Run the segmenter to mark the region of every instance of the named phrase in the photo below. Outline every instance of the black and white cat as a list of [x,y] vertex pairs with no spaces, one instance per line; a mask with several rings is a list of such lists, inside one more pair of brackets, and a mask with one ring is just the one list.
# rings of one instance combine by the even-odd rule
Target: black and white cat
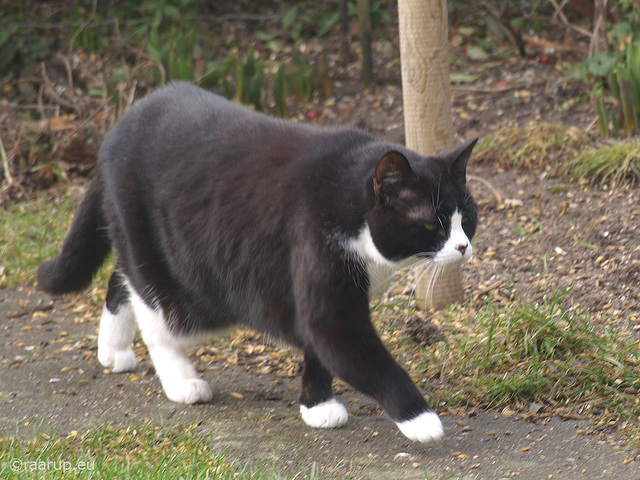
[[410,378],[386,350],[370,320],[368,267],[399,267],[410,259],[444,265],[470,259],[478,209],[466,187],[466,166],[475,141],[435,157],[423,157],[402,146],[380,142],[360,130],[345,128],[320,128],[266,117],[187,83],[174,83],[136,103],[106,136],[99,153],[98,167],[58,257],[39,266],[38,287],[55,295],[85,288],[113,247],[117,252],[116,268],[111,277],[99,328],[98,361],[114,372],[132,371],[137,366],[131,343],[138,327],[168,398],[182,403],[208,402],[213,391],[194,368],[185,350],[221,327],[240,322],[301,349],[305,356],[300,399],[302,419],[312,427],[339,427],[347,421],[347,409],[332,396],[332,380],[335,375],[377,400],[409,439],[425,442],[441,438],[445,432],[439,419]]

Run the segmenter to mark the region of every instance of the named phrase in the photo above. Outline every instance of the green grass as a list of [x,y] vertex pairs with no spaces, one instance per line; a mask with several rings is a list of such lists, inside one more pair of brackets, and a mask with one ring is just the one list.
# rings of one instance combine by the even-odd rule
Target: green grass
[[77,205],[70,201],[68,195],[63,198],[52,198],[40,197],[35,200],[12,204],[0,211],[0,269],[4,270],[0,278],[4,286],[35,282],[35,273],[38,264],[45,259],[54,257],[58,252],[69,226]]
[[172,478],[205,479],[275,479],[279,477],[263,468],[253,470],[230,459],[223,453],[211,451],[206,436],[197,431],[197,426],[160,426],[147,423],[129,427],[116,427],[109,425],[102,425],[80,434],[76,432],[66,436],[39,433],[27,441],[14,436],[0,436],[0,478],[15,479],[88,479],[119,478],[164,479]]
[[587,310],[567,304],[566,293],[552,294],[537,303],[516,293],[509,303],[489,301],[480,309],[469,305],[452,307],[427,317],[444,332],[445,340],[426,347],[417,344],[403,332],[403,320],[417,314],[413,303],[407,299],[395,298],[386,303],[374,305],[374,319],[384,338],[418,384],[425,389],[433,406],[440,411],[458,411],[469,406],[499,409],[509,408],[522,414],[533,412],[578,415],[593,419],[597,425],[619,424],[632,444],[640,445],[640,405],[637,400],[640,389],[640,345],[616,319],[609,319],[602,313],[596,320]]
[[[606,318],[593,319],[588,311],[567,305],[563,294],[557,294],[537,303],[517,295],[509,305],[497,305],[490,301],[478,311],[470,307],[453,307],[433,317],[445,332],[446,340],[415,353],[415,348],[407,347],[414,376],[425,379],[441,378],[445,385],[433,392],[434,405],[444,409],[472,404],[495,408],[509,407],[526,413],[533,404],[539,405],[547,412],[578,414],[609,422],[626,422],[633,442],[640,443],[640,407],[636,400],[640,391],[640,345],[621,326],[608,325]],[[415,368],[416,361],[420,363],[420,368]]]
[[[56,198],[48,196],[40,196],[33,200],[12,204],[4,208],[0,208],[0,285],[5,287],[23,284],[35,284],[37,268],[42,261],[55,257],[59,252],[78,205],[78,200],[71,200],[71,196],[69,192],[62,197]],[[102,287],[106,287],[109,272],[113,261],[108,261],[98,275],[98,281]]]
[[640,178],[640,141],[635,139],[620,141],[611,141],[599,146],[591,147],[582,150],[571,160],[567,162],[563,170],[576,180],[585,179],[589,181],[597,180],[610,183],[614,186],[619,186],[629,180],[636,181]]

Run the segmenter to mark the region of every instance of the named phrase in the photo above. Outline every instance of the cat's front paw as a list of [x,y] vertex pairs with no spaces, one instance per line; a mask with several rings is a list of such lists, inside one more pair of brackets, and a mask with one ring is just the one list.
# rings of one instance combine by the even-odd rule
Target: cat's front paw
[[205,380],[199,379],[187,379],[173,382],[168,386],[163,384],[168,399],[175,402],[188,404],[209,402],[213,397],[213,392],[210,386]]
[[137,363],[135,354],[131,348],[120,349],[118,350],[99,346],[98,351],[98,358],[101,364],[113,372],[116,373],[131,371],[135,370]]
[[427,411],[412,419],[400,422],[397,422],[397,426],[406,437],[412,440],[425,443],[442,439],[444,436],[444,430],[441,422],[437,414],[432,411]]
[[346,423],[348,416],[346,408],[333,398],[312,407],[300,406],[300,410],[303,421],[309,426],[317,428],[333,428],[342,426]]

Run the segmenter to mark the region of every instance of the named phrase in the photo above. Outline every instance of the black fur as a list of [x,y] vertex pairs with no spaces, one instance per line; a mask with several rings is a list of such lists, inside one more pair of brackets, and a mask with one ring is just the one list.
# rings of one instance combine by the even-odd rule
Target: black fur
[[107,224],[102,208],[103,186],[98,175],[90,185],[75,217],[60,254],[53,260],[45,262],[39,266],[37,278],[39,288],[52,294],[59,294],[78,291],[82,290],[88,286],[96,272],[106,259],[111,249]]
[[[107,135],[99,153],[98,172],[78,212],[59,257],[39,267],[39,288],[54,294],[84,288],[110,249],[105,228],[118,255],[118,269],[110,283],[106,306],[113,312],[128,299],[118,276],[124,275],[147,304],[161,307],[172,329],[177,335],[210,330],[239,321],[289,342],[306,352],[301,402],[310,407],[331,398],[331,379],[336,375],[375,398],[396,421],[410,419],[430,408],[408,376],[385,349],[369,319],[368,280],[365,261],[345,246],[368,222],[376,248],[391,260],[422,254],[428,257],[439,250],[448,236],[448,217],[457,208],[468,218],[463,228],[471,239],[477,220],[476,208],[465,186],[465,169],[474,142],[437,157],[423,157],[399,145],[383,143],[356,129],[324,129],[268,118],[191,85],[178,82],[137,102]],[[406,213],[421,206],[422,218],[416,219]],[[439,225],[435,231],[425,230],[426,223]]]

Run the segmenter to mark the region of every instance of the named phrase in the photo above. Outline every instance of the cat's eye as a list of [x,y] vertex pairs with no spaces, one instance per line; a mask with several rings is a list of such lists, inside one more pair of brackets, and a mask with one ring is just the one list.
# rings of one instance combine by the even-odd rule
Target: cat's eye
[[463,216],[461,220],[461,223],[464,224],[468,222],[469,221],[469,217],[467,216]]
[[436,231],[438,227],[437,226],[436,224],[432,223],[426,223],[425,222],[424,227],[427,231]]

